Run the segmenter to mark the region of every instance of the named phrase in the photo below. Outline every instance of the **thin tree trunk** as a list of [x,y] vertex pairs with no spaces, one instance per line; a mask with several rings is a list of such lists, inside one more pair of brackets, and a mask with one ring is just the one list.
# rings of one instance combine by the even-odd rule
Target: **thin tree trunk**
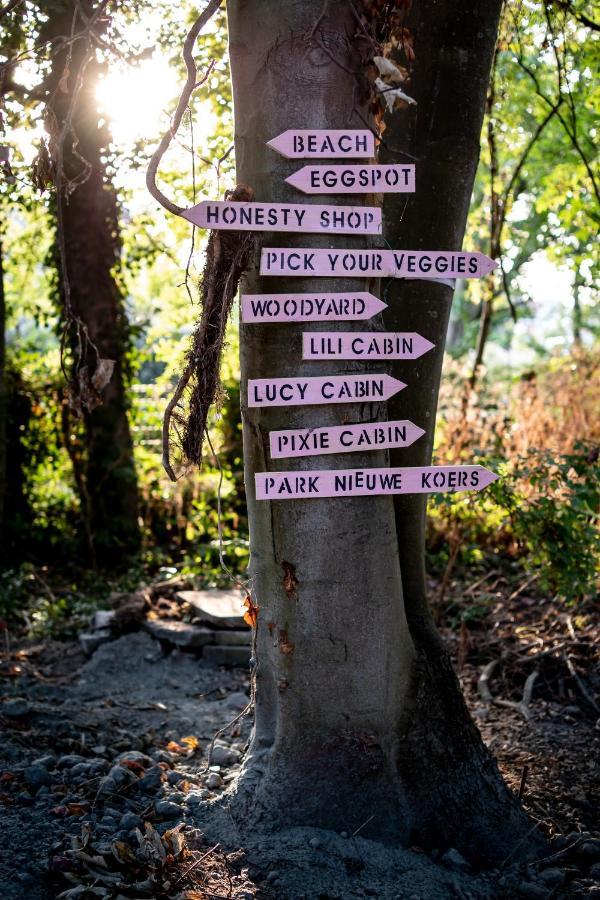
[[[236,790],[228,799],[232,813],[250,827],[272,828],[288,824],[320,826],[393,842],[419,841],[428,846],[455,846],[471,857],[495,861],[508,855],[529,825],[504,787],[469,718],[441,643],[430,628],[423,587],[424,506],[411,504],[400,518],[400,553],[390,497],[268,502],[254,500],[254,472],[265,470],[376,467],[390,462],[384,451],[271,462],[267,439],[271,430],[381,420],[415,409],[415,421],[427,428],[430,453],[442,347],[430,365],[410,363],[403,372],[412,394],[407,405],[368,404],[330,407],[250,409],[247,404],[247,379],[381,370],[372,363],[302,362],[301,333],[323,327],[316,325],[242,325],[240,339],[245,466],[251,541],[251,573],[259,611],[257,638],[256,719],[249,755]],[[235,113],[238,180],[253,187],[257,200],[311,202],[285,184],[284,178],[302,165],[277,156],[265,143],[288,128],[363,128],[353,73],[361,62],[352,41],[358,27],[351,4],[340,0],[304,2],[300,0],[230,0],[228,7]],[[425,224],[415,248],[459,245],[478,146],[480,110],[464,110],[469,160],[454,160],[461,173],[461,228],[454,225],[451,196],[432,207],[430,177],[446,191],[448,137],[429,133],[419,148],[443,158],[418,177],[423,198],[414,204]],[[401,298],[388,296],[394,328],[418,331],[443,345],[450,303],[449,289],[410,280]],[[484,93],[489,62],[485,50],[497,21],[498,4],[486,3],[468,32],[484,31],[482,61],[456,48],[452,83],[476,82]],[[377,285],[354,279],[260,278],[255,269],[247,278],[245,290],[254,293],[319,290],[377,290]],[[366,247],[359,238],[259,235],[261,246]],[[438,56],[444,58],[444,40],[434,25],[433,36],[423,36],[423,52],[433,70]],[[380,319],[369,323],[327,324],[341,331],[381,327]],[[411,637],[407,625],[402,585],[404,579],[410,602]],[[441,86],[449,115],[457,106]],[[413,246],[415,231],[401,242]],[[451,715],[460,715],[452,730]]]
[[[124,380],[124,366],[128,343],[128,326],[121,293],[114,274],[119,260],[118,207],[105,162],[109,139],[105,126],[100,124],[95,93],[99,68],[93,56],[89,62],[86,40],[79,40],[72,45],[72,58],[67,62],[67,49],[53,56],[50,86],[55,88],[48,106],[56,119],[53,130],[55,139],[67,117],[72,116],[73,130],[63,144],[63,170],[58,176],[64,189],[58,198],[58,242],[64,241],[63,260],[59,263],[63,306],[67,303],[66,278],[70,289],[70,305],[73,315],[81,320],[95,349],[88,349],[84,362],[91,376],[99,358],[115,360],[112,378],[102,392],[102,404],[91,410],[84,409],[85,450],[81,460],[82,472],[80,498],[86,520],[86,533],[92,537],[94,557],[102,564],[114,564],[120,557],[136,551],[139,545],[137,486]],[[47,27],[54,37],[69,33],[76,4],[66,0],[62,15],[52,14]],[[87,17],[93,13],[94,4],[87,0],[82,6]],[[80,79],[81,86],[77,99],[72,99]],[[67,186],[71,180],[77,185],[72,190]]]
[[6,468],[7,458],[7,425],[8,403],[6,376],[6,345],[5,334],[6,312],[4,284],[4,273],[2,241],[0,233],[0,562],[4,554],[3,549],[5,545],[5,523],[4,518],[7,482],[7,472]]

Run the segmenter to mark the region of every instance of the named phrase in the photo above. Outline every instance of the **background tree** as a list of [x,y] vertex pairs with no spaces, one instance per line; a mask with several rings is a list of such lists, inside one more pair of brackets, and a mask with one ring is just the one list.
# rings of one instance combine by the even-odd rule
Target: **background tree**
[[[365,364],[301,362],[301,326],[241,326],[242,403],[253,587],[260,607],[257,637],[256,714],[254,737],[233,808],[253,822],[312,824],[389,840],[417,840],[427,847],[455,846],[469,856],[491,864],[522,847],[530,825],[505,787],[468,714],[445,653],[427,612],[424,579],[424,501],[411,498],[361,498],[268,503],[254,500],[254,472],[269,470],[268,431],[386,418],[385,404],[313,409],[247,409],[247,378],[363,372]],[[452,3],[420,4],[408,21],[375,3],[341,3],[251,2],[231,1],[228,6],[235,116],[238,181],[251,185],[258,200],[290,201],[298,198],[283,181],[296,165],[274,155],[265,142],[288,128],[364,127],[371,95],[365,76],[368,61],[385,45],[403,48],[414,39],[416,58],[412,88],[418,102],[407,148],[405,116],[394,116],[385,136],[388,148],[400,147],[417,156],[417,191],[410,209],[402,213],[397,203],[386,205],[386,240],[396,247],[454,249],[461,243],[478,156],[481,122],[500,9],[498,0],[460,6]],[[396,465],[429,463],[445,333],[452,291],[442,285],[412,279],[387,290],[386,327],[419,332],[436,342],[436,351],[400,370],[409,386],[388,408],[390,418],[411,418],[427,429],[427,439],[391,458]],[[262,279],[252,270],[245,288],[251,292],[323,289],[320,279]],[[361,239],[270,235],[258,242],[266,246],[366,246]],[[351,467],[387,465],[387,453],[354,454]],[[327,290],[365,289],[362,281],[328,278]],[[348,466],[347,458],[330,457],[329,468]],[[308,457],[302,469],[320,468],[323,461]],[[298,468],[295,462],[278,461],[277,469]],[[389,149],[384,160],[399,158]]]

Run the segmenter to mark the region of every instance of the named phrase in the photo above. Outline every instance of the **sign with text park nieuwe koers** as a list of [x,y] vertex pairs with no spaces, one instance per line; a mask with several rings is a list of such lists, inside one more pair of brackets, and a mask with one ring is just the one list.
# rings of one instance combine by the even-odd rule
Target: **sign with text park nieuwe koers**
[[[263,248],[259,274],[270,276],[381,277],[441,279],[483,277],[497,265],[484,254],[458,251],[420,251]],[[256,498],[260,500],[344,497],[482,489],[498,477],[479,465],[274,472],[255,473]],[[344,234],[381,234],[381,212],[380,208],[215,201],[205,201],[183,214],[191,221],[204,228]],[[387,373],[309,377],[248,379],[248,407],[342,404],[384,401],[407,386]],[[408,420],[340,425],[270,432],[271,458],[286,458],[407,447],[426,432]],[[369,292],[311,293],[244,295],[241,302],[242,321],[249,324],[313,321],[361,321],[377,314],[387,306]],[[339,164],[306,165],[285,180],[306,194],[374,194],[390,192],[415,192],[415,167],[411,165]],[[415,360],[435,346],[420,334],[395,332],[309,332],[303,334],[303,359],[398,359]],[[268,142],[268,146],[288,159],[369,159],[375,156],[375,140],[371,131],[350,129],[322,130],[299,129],[287,131]]]

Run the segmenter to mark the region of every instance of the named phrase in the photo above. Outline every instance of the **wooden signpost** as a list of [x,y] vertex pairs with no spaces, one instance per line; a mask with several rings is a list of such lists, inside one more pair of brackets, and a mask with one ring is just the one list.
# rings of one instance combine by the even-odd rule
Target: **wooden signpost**
[[300,130],[288,130],[267,142],[268,146],[283,156],[291,159],[308,158],[372,158],[375,153],[375,138],[372,132],[368,130],[340,129],[327,130],[319,129],[302,129]]
[[388,306],[369,292],[349,292],[347,293],[294,293],[280,294],[242,295],[241,300],[242,321],[247,324],[254,323],[273,323],[315,321],[352,321],[369,319]]
[[283,406],[316,405],[331,403],[371,402],[388,399],[407,386],[404,383],[386,374],[362,374],[296,378],[248,379],[248,407]]
[[315,165],[305,166],[286,178],[286,182],[307,194],[328,194],[401,193],[411,193],[415,191],[415,165],[408,165],[392,164],[388,165],[333,165],[329,166]]
[[436,345],[416,333],[384,332],[304,332],[303,337],[303,359],[340,359],[344,360],[355,359],[417,359]]
[[439,466],[392,468],[379,468],[255,473],[256,498],[262,500],[294,499],[392,495],[390,494],[449,492],[482,489],[497,479],[497,475],[479,465]]
[[381,209],[375,207],[319,205],[216,201],[202,201],[201,203],[183,212],[182,216],[201,228],[221,230],[238,230],[286,232],[352,234],[380,234],[382,230]]
[[333,276],[417,278],[423,276],[432,279],[463,278],[475,278],[484,276],[496,267],[496,262],[479,252],[448,251],[350,250],[299,248],[264,248],[261,254],[260,275],[293,276],[311,275],[328,277]]
[[272,458],[286,458],[404,447],[409,446],[425,433],[423,429],[406,420],[356,424],[305,429],[276,431],[270,432],[270,450]]

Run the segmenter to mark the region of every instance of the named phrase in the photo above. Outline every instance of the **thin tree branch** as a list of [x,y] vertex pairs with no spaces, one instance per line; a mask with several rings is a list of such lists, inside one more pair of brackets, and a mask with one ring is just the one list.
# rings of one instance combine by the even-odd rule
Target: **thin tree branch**
[[206,81],[214,65],[212,60],[202,79],[197,82],[197,69],[193,55],[194,46],[199,34],[221,5],[222,0],[210,0],[203,12],[198,18],[188,33],[183,48],[183,57],[187,70],[187,79],[176,108],[170,128],[163,136],[149,163],[146,175],[146,186],[151,195],[166,209],[176,215],[181,215],[184,209],[173,203],[158,187],[156,183],[156,178],[159,165],[180,125],[194,90]]

